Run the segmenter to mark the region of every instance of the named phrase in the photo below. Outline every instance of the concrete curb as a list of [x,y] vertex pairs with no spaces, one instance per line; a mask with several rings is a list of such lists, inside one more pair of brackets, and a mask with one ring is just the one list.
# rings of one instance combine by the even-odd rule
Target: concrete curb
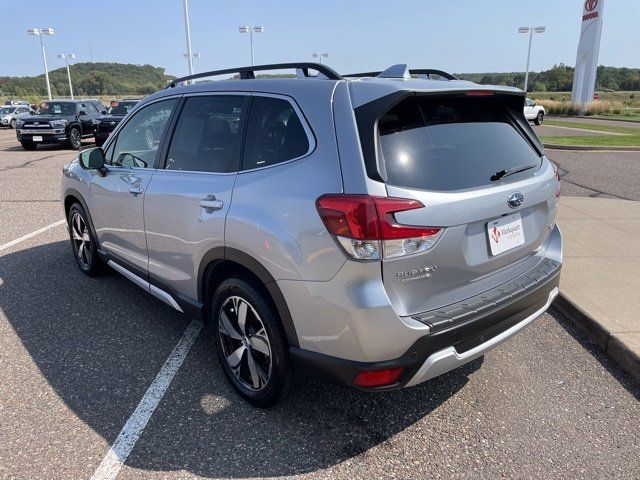
[[640,120],[634,119],[610,118],[606,118],[597,116],[571,115],[561,115],[549,114],[548,116],[552,118],[556,118],[585,119],[604,120],[606,121],[621,122],[640,123]]
[[584,151],[608,151],[631,152],[635,152],[640,151],[640,147],[633,147],[611,146],[571,146],[543,143],[544,148],[559,150]]
[[623,342],[614,334],[609,331],[565,295],[561,291],[553,305],[565,316],[569,319],[621,367],[627,373],[640,384],[640,354],[632,349],[629,345]]

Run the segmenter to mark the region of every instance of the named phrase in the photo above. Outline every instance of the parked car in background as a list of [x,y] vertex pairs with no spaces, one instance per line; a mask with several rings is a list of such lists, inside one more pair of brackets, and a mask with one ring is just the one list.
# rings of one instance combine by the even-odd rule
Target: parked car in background
[[35,114],[22,117],[16,121],[16,129],[17,139],[25,150],[35,150],[38,144],[65,144],[74,149],[79,149],[83,138],[90,138],[94,136],[95,130],[95,122],[98,117],[106,113],[106,109],[99,100],[61,100],[43,101],[39,106]]
[[[102,147],[87,149],[62,170],[62,200],[75,262],[83,273],[96,276],[106,264],[149,293],[192,318],[204,319],[222,368],[232,386],[248,401],[264,408],[284,398],[301,375],[323,378],[365,391],[377,392],[416,385],[471,361],[521,331],[547,309],[557,294],[562,260],[562,237],[556,222],[560,186],[557,168],[546,158],[543,147],[522,113],[523,92],[513,87],[478,85],[441,72],[439,80],[411,77],[431,70],[409,70],[406,65],[395,65],[385,71],[342,76],[323,64],[297,63],[208,72],[176,80],[170,87],[145,98],[125,117]],[[255,72],[297,68],[299,78],[255,79]],[[241,78],[177,86],[182,81],[239,72]],[[95,283],[102,296],[110,294]]]
[[540,125],[543,123],[544,117],[546,113],[544,108],[542,105],[538,105],[532,100],[528,98],[525,99],[524,114],[526,119],[530,121],[533,120],[536,125]]
[[32,112],[31,108],[27,105],[21,105],[15,106],[4,106],[0,107],[0,126],[5,127],[16,128],[16,125],[19,118],[24,117],[31,114]]
[[16,106],[20,105],[29,106],[29,104],[27,101],[21,100],[6,100],[5,102],[5,106]]
[[95,142],[97,146],[102,146],[106,140],[108,138],[119,123],[140,100],[128,100],[120,100],[112,101],[106,115],[103,115],[96,118],[95,125]]

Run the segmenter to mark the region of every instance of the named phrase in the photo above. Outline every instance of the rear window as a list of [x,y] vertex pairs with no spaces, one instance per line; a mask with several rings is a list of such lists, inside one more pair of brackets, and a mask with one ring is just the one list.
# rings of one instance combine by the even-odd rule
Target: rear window
[[[540,162],[540,156],[510,121],[506,108],[496,98],[450,97],[414,97],[402,101],[382,116],[378,123],[379,149],[389,184],[411,188],[444,191],[471,188],[492,184],[490,177],[499,171]],[[509,176],[508,181],[520,180],[531,175],[538,169],[535,168]]]

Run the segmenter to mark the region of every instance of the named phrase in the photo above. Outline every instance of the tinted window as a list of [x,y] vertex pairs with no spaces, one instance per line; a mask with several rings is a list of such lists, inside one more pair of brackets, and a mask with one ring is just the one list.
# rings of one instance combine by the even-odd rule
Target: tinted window
[[248,97],[236,95],[228,96],[201,96],[188,98],[178,120],[169,151],[165,168],[171,170],[195,171],[224,173],[237,171],[239,164],[244,122],[249,101]]
[[154,103],[138,111],[124,126],[118,134],[113,152],[109,154],[111,165],[144,168],[155,168],[157,150],[172,111],[176,102],[175,98]]
[[129,101],[123,101],[121,102],[115,101],[112,102],[108,113],[112,115],[125,115],[135,106],[137,102]]
[[75,108],[75,104],[70,102],[45,102],[47,101],[41,103],[36,113],[36,114],[41,115],[75,115],[76,110]]
[[[494,99],[461,97],[437,98],[413,97],[403,101],[385,114],[378,123],[380,144],[388,183],[399,186],[432,190],[456,190],[491,184],[490,177],[500,170],[541,162],[539,155],[511,123],[504,107]],[[518,180],[534,174],[536,168],[510,176],[508,180]]]
[[289,101],[275,98],[257,96],[253,97],[250,116],[248,123],[243,162],[243,170],[272,165],[305,155],[309,149],[309,143],[307,135],[299,118]]

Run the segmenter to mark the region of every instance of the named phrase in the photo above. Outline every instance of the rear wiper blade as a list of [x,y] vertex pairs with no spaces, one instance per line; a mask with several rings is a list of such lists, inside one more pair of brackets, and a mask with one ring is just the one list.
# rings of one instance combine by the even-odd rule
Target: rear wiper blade
[[490,181],[496,181],[514,174],[529,170],[538,166],[540,162],[532,163],[514,167],[498,171],[490,177]]

